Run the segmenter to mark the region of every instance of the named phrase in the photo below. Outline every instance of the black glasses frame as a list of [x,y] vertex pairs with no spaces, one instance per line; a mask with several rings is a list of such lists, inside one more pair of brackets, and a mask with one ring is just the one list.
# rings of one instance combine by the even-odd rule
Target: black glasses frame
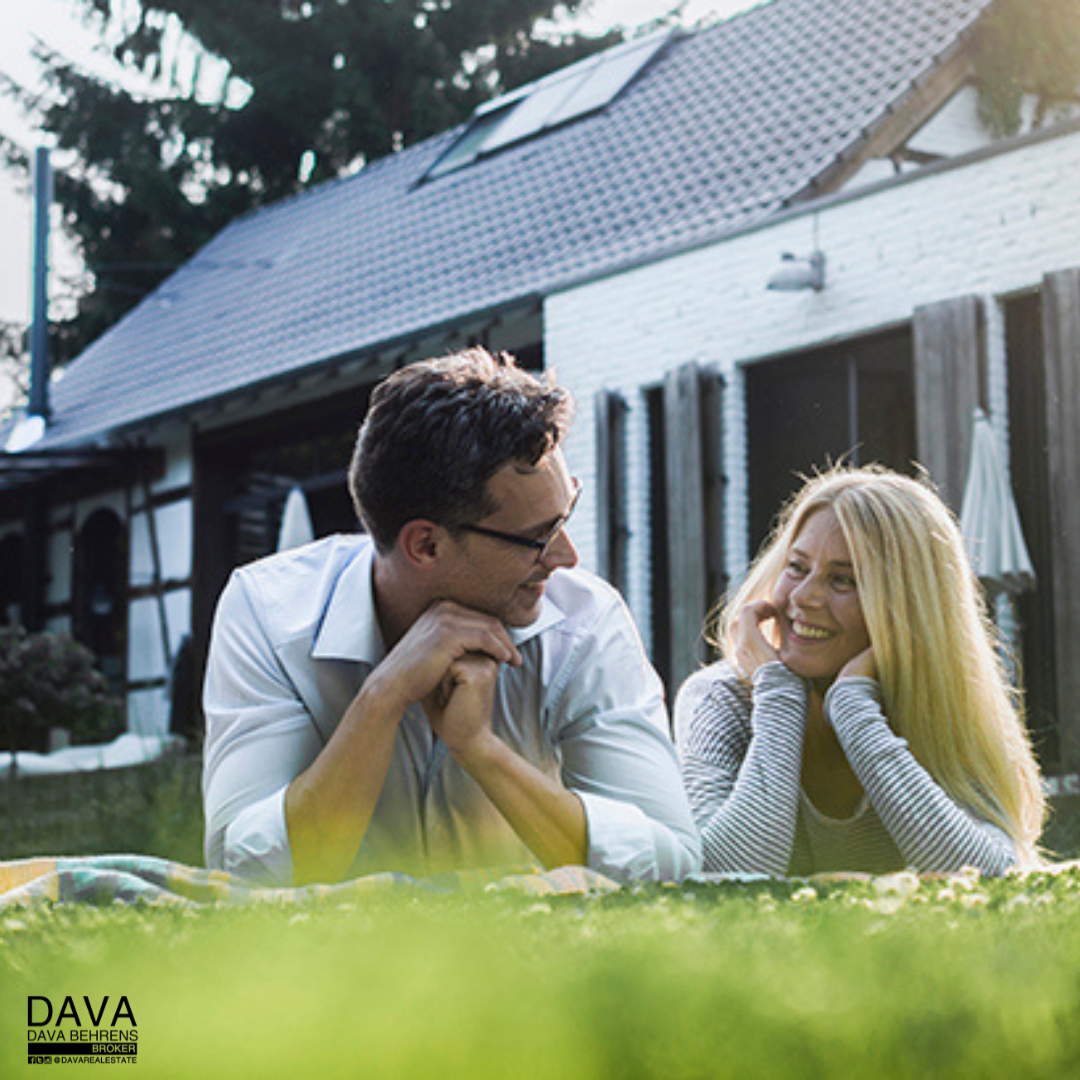
[[574,493],[567,511],[558,519],[550,531],[544,538],[536,539],[473,524],[464,524],[459,526],[460,530],[488,537],[531,550],[536,551],[536,561],[541,563],[552,544],[566,526],[578,503],[582,489],[581,481],[573,477]]

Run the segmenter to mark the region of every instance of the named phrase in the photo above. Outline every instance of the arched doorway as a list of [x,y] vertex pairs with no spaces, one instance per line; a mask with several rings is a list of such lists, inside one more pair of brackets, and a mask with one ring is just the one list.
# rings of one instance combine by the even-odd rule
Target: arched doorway
[[115,689],[123,686],[126,667],[127,607],[127,538],[124,526],[118,515],[110,510],[103,509],[92,512],[78,532],[75,549],[73,592],[73,630],[75,637],[93,652],[103,673]]
[[22,534],[14,533],[5,537],[0,543],[0,626],[21,624],[24,620],[24,542]]

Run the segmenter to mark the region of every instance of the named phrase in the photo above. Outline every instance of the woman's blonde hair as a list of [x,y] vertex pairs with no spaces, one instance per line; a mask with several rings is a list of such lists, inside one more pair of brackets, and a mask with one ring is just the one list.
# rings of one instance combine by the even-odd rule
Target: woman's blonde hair
[[885,713],[893,730],[906,739],[915,758],[954,800],[1002,827],[1014,839],[1022,865],[1034,863],[1047,809],[1042,782],[1027,734],[1019,698],[1007,678],[997,638],[955,518],[929,484],[875,466],[860,468],[839,466],[811,479],[783,510],[773,532],[740,588],[720,612],[716,634],[727,656],[731,656],[734,614],[749,601],[771,598],[793,542],[810,516],[825,507],[834,510],[850,549],[859,595],[877,666]]

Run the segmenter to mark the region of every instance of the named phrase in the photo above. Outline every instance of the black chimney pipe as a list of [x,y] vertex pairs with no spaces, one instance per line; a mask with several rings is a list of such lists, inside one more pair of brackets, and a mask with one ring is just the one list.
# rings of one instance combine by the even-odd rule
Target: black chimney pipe
[[[34,233],[32,315],[30,338],[31,364],[29,398],[27,408],[28,419],[37,416],[45,423],[49,415],[48,239],[52,198],[52,178],[49,151],[44,147],[36,147],[34,161]],[[49,525],[49,498],[45,484],[39,483],[26,492],[24,507],[24,530],[23,591],[20,621],[31,632],[45,629],[45,604],[46,556]]]
[[49,149],[39,145],[35,150],[34,165],[34,237],[32,315],[30,338],[31,367],[29,396],[27,414],[48,419],[50,412],[48,386],[49,375],[48,254],[49,224],[53,185]]

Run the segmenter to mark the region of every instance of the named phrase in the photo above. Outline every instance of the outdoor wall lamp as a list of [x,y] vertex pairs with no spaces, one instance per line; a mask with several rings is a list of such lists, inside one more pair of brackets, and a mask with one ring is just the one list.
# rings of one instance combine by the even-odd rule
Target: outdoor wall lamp
[[815,250],[808,258],[798,258],[790,252],[783,253],[781,266],[768,280],[767,289],[779,291],[799,291],[809,289],[816,291],[823,290],[825,283],[825,255],[820,251]]

